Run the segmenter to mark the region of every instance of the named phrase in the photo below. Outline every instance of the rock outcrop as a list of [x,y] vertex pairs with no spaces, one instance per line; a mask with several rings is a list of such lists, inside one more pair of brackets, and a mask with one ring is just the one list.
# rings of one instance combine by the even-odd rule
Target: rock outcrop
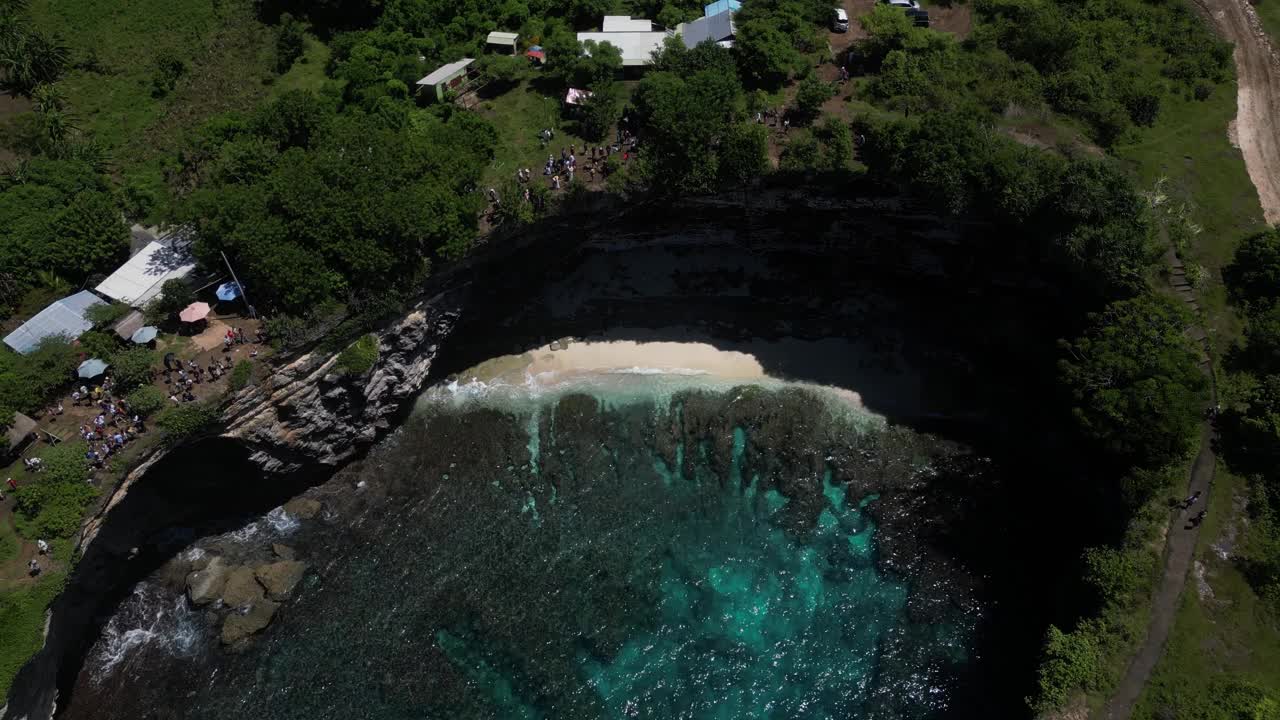
[[188,596],[191,602],[196,605],[204,605],[212,602],[222,595],[226,582],[229,570],[220,557],[213,557],[203,569],[190,573],[187,577],[186,583]]
[[228,645],[233,644],[267,627],[281,605],[269,600],[261,599],[254,602],[245,614],[235,613],[228,615],[222,626],[221,635],[221,642]]
[[353,456],[359,448],[375,441],[381,432],[387,430],[403,402],[420,392],[442,342],[452,332],[460,312],[460,302],[443,294],[421,302],[393,326],[377,334],[379,354],[375,365],[365,374],[352,377],[333,372],[338,353],[310,352],[277,367],[266,381],[242,390],[224,414],[227,427],[223,437],[239,440],[254,450],[252,460],[267,472],[289,472],[312,462],[334,467]]
[[294,560],[283,560],[257,567],[254,571],[257,579],[270,598],[277,601],[286,599],[291,593],[301,579],[307,567],[305,563]]
[[241,608],[250,606],[264,597],[263,587],[257,581],[255,571],[251,568],[244,566],[239,566],[234,568],[228,573],[221,597],[223,602],[230,608]]

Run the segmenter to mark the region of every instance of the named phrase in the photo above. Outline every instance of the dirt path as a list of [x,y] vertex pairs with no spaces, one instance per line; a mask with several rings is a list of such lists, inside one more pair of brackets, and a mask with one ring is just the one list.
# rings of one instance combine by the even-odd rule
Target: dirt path
[[[1187,494],[1201,491],[1204,501],[1188,511],[1180,511],[1171,523],[1166,542],[1162,576],[1152,603],[1151,617],[1144,642],[1133,659],[1121,683],[1101,714],[1108,720],[1127,720],[1162,654],[1175,617],[1197,544],[1200,527],[1189,527],[1190,516],[1207,506],[1209,490],[1216,468],[1216,457],[1213,449],[1215,433],[1212,423],[1206,420],[1201,427],[1199,453],[1191,469]],[[1194,291],[1187,281],[1183,264],[1170,249],[1165,256],[1171,270],[1171,284],[1180,299],[1195,313],[1199,310]],[[1200,366],[1210,383],[1210,407],[1217,405],[1217,393],[1212,368],[1212,357],[1207,338],[1202,328],[1196,326],[1191,331],[1192,337],[1204,346],[1205,357]]]
[[1253,8],[1246,0],[1196,0],[1197,4],[1211,17],[1220,34],[1235,45],[1234,57],[1238,76],[1238,107],[1236,124],[1239,143],[1249,175],[1259,195],[1266,222],[1271,225],[1280,223],[1280,124],[1274,120],[1280,117],[1280,61]]

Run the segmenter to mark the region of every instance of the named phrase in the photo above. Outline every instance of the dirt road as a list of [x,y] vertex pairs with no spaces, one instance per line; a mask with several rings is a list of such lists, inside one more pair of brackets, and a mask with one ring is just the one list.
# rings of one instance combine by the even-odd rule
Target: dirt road
[[1276,122],[1280,115],[1280,61],[1253,8],[1246,0],[1196,0],[1197,4],[1211,17],[1218,32],[1235,46],[1234,57],[1239,81],[1237,124],[1238,139],[1248,173],[1259,195],[1266,222],[1272,225],[1280,223],[1280,123]]

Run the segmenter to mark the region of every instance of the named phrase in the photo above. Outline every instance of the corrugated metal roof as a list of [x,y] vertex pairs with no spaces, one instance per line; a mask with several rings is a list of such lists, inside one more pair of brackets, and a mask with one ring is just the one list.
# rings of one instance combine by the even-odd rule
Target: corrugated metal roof
[[491,44],[512,45],[518,40],[518,33],[495,31],[488,33],[486,43]]
[[136,307],[143,307],[160,293],[163,283],[169,280],[183,278],[195,268],[195,261],[186,246],[177,244],[168,246],[158,242],[151,242],[97,286],[95,290],[105,296]]
[[19,353],[26,354],[34,350],[41,341],[49,337],[64,336],[70,339],[75,339],[92,327],[92,323],[85,318],[85,311],[91,306],[105,303],[90,291],[85,290],[57,301],[51,304],[4,338],[4,343]]
[[650,32],[653,30],[652,21],[640,18],[633,18],[629,16],[604,16],[602,23],[602,32]]
[[732,17],[732,11],[726,10],[716,15],[702,18],[681,25],[678,30],[686,47],[692,48],[704,41],[717,42],[732,38],[734,34],[734,27]]
[[669,33],[663,32],[581,32],[576,35],[581,43],[590,40],[598,42],[608,42],[620,50],[624,66],[636,66],[651,64],[653,52],[661,48]]
[[741,3],[737,0],[717,0],[717,1],[704,6],[704,17],[710,17],[726,11],[738,12],[741,8]]
[[440,67],[417,82],[416,85],[423,85],[432,86],[451,79],[475,61],[471,58],[463,58]]

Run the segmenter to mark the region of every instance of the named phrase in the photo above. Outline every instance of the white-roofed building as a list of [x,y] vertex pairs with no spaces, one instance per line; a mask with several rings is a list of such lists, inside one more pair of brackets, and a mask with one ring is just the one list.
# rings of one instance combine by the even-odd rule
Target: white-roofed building
[[709,41],[731,47],[735,34],[735,29],[732,10],[726,10],[712,16],[705,16],[688,23],[683,23],[677,27],[677,31],[686,47],[692,49],[702,42]]
[[510,54],[515,54],[517,50],[518,33],[494,31],[489,33],[486,39],[486,45],[500,47],[505,51],[509,50]]
[[75,294],[55,301],[16,329],[4,338],[4,343],[17,352],[23,354],[31,353],[45,338],[61,336],[73,341],[92,327],[93,323],[86,318],[86,310],[95,305],[106,304],[89,290],[83,290]]
[[474,61],[474,58],[463,58],[438,68],[415,83],[421,92],[424,88],[438,101],[443,101],[446,90],[461,84],[466,78]]
[[619,32],[649,32],[653,31],[653,26],[652,21],[640,18],[633,18],[629,16],[604,16],[602,23],[602,32],[610,33]]
[[650,32],[599,32],[591,31],[577,33],[579,42],[594,41],[599,43],[607,42],[620,50],[624,67],[637,67],[651,64],[653,53],[662,48],[664,41],[672,35],[667,32],[658,31]]
[[97,286],[95,290],[102,295],[140,309],[159,294],[164,283],[169,280],[185,278],[195,267],[195,261],[186,246],[175,244],[169,247],[160,242],[151,242]]

